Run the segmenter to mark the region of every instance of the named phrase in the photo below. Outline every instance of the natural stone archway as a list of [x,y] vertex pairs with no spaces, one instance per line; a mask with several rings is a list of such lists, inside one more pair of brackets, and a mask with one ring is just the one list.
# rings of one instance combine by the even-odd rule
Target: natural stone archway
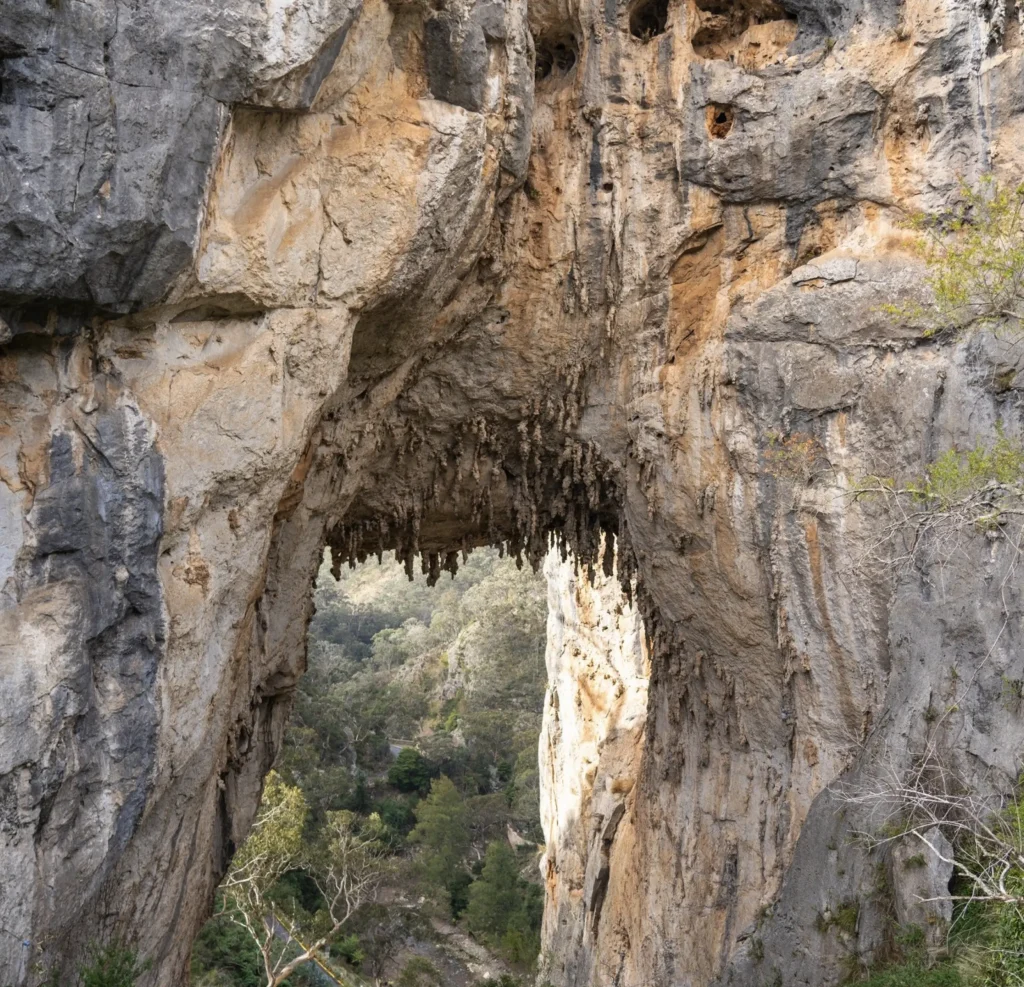
[[[251,821],[302,664],[311,582],[325,542],[343,559],[393,547],[434,575],[475,544],[503,543],[537,563],[553,534],[586,566],[609,570],[600,535],[615,536],[621,582],[636,589],[652,664],[645,729],[595,740],[604,766],[575,786],[578,860],[551,839],[545,968],[555,984],[835,982],[847,947],[813,931],[815,913],[870,886],[872,868],[842,844],[824,786],[889,749],[908,750],[950,665],[981,669],[964,703],[958,743],[984,767],[1009,772],[1020,725],[985,719],[985,697],[1015,664],[1019,613],[985,588],[1006,566],[1005,546],[978,544],[942,597],[922,575],[896,582],[864,555],[876,537],[876,510],[845,495],[858,475],[915,470],[952,442],[990,435],[997,417],[1019,432],[1016,356],[988,340],[943,347],[882,315],[879,305],[921,281],[898,225],[904,207],[941,207],[960,175],[1020,168],[1022,49],[985,55],[999,31],[956,4],[786,2],[767,48],[735,62],[708,47],[706,9],[672,0],[653,30],[634,37],[629,4],[329,2],[30,3],[0,14],[2,252],[0,256],[0,847],[0,983],[36,984],[49,968],[69,970],[92,939],[120,933],[156,962],[149,982],[176,986],[220,872]],[[810,437],[813,463],[766,471],[764,454],[775,434]],[[868,956],[883,933],[865,909],[857,946]],[[575,635],[610,655],[577,606]],[[756,17],[743,8],[743,45],[759,44]],[[728,129],[710,127],[708,108],[728,108]]]

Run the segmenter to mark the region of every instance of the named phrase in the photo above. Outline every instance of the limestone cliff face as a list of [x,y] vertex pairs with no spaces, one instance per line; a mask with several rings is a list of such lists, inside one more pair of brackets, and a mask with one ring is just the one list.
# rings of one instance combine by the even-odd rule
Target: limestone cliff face
[[[572,968],[590,953],[597,937],[612,872],[612,852],[624,857],[637,834],[625,835],[634,817],[636,789],[644,746],[650,664],[642,621],[636,608],[623,596],[617,582],[600,575],[592,582],[574,571],[573,564],[551,555],[545,565],[549,594],[547,659],[549,683],[540,748],[541,782],[541,816],[548,846],[540,864],[546,880],[545,950],[540,978],[563,982],[576,971]],[[632,895],[632,882],[618,882],[613,893]]]
[[[848,494],[860,475],[912,472],[951,444],[1021,431],[1019,351],[986,337],[943,346],[882,314],[881,303],[917,291],[921,276],[897,223],[907,207],[937,209],[985,169],[1019,177],[1024,136],[1024,59],[1013,5],[881,0],[729,0],[354,2],[214,0],[29,0],[0,10],[0,850],[0,983],[33,984],[72,968],[90,941],[118,933],[155,961],[149,985],[177,985],[220,872],[250,822],[302,664],[311,585],[325,540],[343,560],[391,548],[435,577],[474,545],[499,542],[539,563],[552,536],[582,564],[630,586],[650,649],[608,583],[564,585],[550,646],[560,720],[549,719],[546,969],[562,985],[829,983],[882,941],[880,909],[865,905],[853,943],[813,919],[870,889],[875,865],[847,847],[826,786],[883,758],[906,759],[933,726],[925,711],[949,693],[948,741],[977,773],[1009,774],[1022,725],[998,711],[1000,677],[1021,679],[1019,582],[1009,545],[977,536],[947,560],[925,554],[901,575],[873,561],[885,512]],[[796,463],[770,454],[780,435],[811,451]],[[569,764],[567,743],[586,736],[588,770]]]

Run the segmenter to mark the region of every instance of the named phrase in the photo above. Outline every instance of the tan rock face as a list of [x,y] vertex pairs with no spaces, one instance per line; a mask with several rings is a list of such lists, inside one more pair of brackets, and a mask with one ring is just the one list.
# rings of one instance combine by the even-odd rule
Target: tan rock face
[[954,754],[1012,776],[1021,724],[992,712],[1002,675],[1019,679],[1017,578],[1006,543],[969,540],[940,567],[932,555],[899,578],[877,560],[882,508],[850,493],[859,476],[912,473],[948,446],[1020,430],[1018,351],[989,338],[941,346],[883,314],[883,303],[920,290],[921,274],[898,223],[906,208],[942,208],[962,175],[1020,173],[1024,60],[1015,28],[951,3],[590,2],[271,4],[261,9],[191,0],[155,9],[147,27],[101,3],[84,12],[39,2],[0,16],[6,169],[0,179],[9,210],[0,239],[0,847],[0,983],[33,984],[72,968],[90,940],[119,933],[154,960],[150,984],[177,985],[220,872],[249,825],[303,662],[311,586],[325,541],[345,560],[392,548],[434,577],[472,546],[497,541],[539,563],[554,536],[595,583],[552,561],[551,691],[544,748],[547,900],[544,969],[556,987],[837,982],[850,951],[868,959],[884,940],[881,906],[864,905],[853,943],[815,930],[815,916],[871,890],[875,864],[847,846],[827,785],[922,744],[932,695],[955,695]]

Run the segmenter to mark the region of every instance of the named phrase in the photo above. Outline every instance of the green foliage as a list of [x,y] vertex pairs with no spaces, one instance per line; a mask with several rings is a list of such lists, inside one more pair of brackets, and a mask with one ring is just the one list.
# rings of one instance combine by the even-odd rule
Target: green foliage
[[235,987],[263,987],[265,980],[262,974],[262,964],[257,947],[247,932],[226,916],[222,914],[215,916],[205,924],[193,946],[191,962],[191,973],[193,981],[197,981],[205,973],[216,971],[222,975],[221,979]]
[[332,958],[340,960],[353,967],[358,968],[363,964],[366,954],[362,946],[358,935],[352,934],[344,937],[331,944],[329,952]]
[[350,811],[358,813],[367,813],[370,809],[372,803],[370,791],[365,774],[360,773],[357,778],[355,787],[345,806]]
[[964,982],[958,970],[954,965],[947,963],[929,968],[916,961],[910,963],[895,965],[878,972],[859,982],[864,987],[964,987]]
[[449,878],[462,867],[470,842],[465,801],[450,779],[443,775],[431,783],[430,793],[415,809],[417,823],[408,840],[422,847],[421,864],[425,881],[437,892],[446,892]]
[[950,449],[928,467],[924,476],[910,487],[910,492],[922,500],[937,502],[940,506],[947,507],[978,491],[991,482],[1009,485],[1019,483],[1024,476],[1024,446],[1000,433],[991,448],[980,444],[967,451]]
[[425,792],[430,784],[432,772],[430,765],[419,751],[412,747],[405,747],[399,753],[395,762],[388,771],[388,782],[400,791],[405,792]]
[[512,915],[519,904],[519,873],[518,864],[514,853],[506,841],[493,841],[487,848],[483,870],[480,877],[470,888],[467,924],[472,931],[500,937],[505,933]]
[[414,800],[398,798],[388,798],[376,803],[376,809],[385,825],[393,832],[405,836],[415,826]]
[[[1021,904],[1012,902],[970,901],[960,904],[956,911],[950,942],[950,948],[958,967],[970,987],[1007,987],[1024,982],[1024,917]],[[1010,894],[1024,895],[1024,880],[1020,869],[1016,868],[1014,873],[1008,876],[1006,884]],[[969,883],[962,881],[960,890],[969,890]]]
[[322,907],[323,901],[322,893],[310,875],[303,870],[297,869],[285,874],[273,885],[268,894],[268,899],[278,909],[288,914],[298,912],[308,915],[316,912]]
[[136,951],[116,942],[106,946],[94,948],[90,954],[89,962],[82,966],[79,971],[82,987],[134,987],[138,980],[150,967],[149,962],[140,962]]
[[259,816],[244,844],[236,853],[233,863],[235,870],[253,866],[267,870],[271,885],[291,870],[303,847],[303,835],[308,807],[302,792],[298,787],[288,785],[277,772],[271,771],[266,778]]
[[897,946],[905,956],[911,957],[918,953],[925,948],[927,940],[924,930],[917,924],[908,924],[900,928],[896,934],[895,939]]
[[834,927],[848,936],[853,936],[856,932],[859,915],[859,903],[855,901],[847,901],[834,911],[827,914],[820,913],[816,916],[815,927],[819,933],[824,934]]
[[920,234],[919,248],[928,268],[927,283],[932,299],[928,305],[893,305],[886,308],[892,316],[923,321],[926,325],[925,336],[947,331],[958,333],[988,327],[1008,330],[1016,336],[1024,329],[1024,185],[1002,186],[991,176],[985,176],[976,188],[961,183],[961,201],[953,213],[936,219],[923,216],[916,217],[912,224]]
[[444,983],[441,973],[430,961],[423,957],[417,956],[406,962],[397,980],[396,987],[439,987]]
[[[267,887],[265,900],[309,930],[324,922],[323,898],[310,879],[306,860],[328,821],[341,811],[350,812],[352,827],[365,827],[398,870],[423,879],[432,897],[457,919],[467,911],[473,878],[466,865],[472,850],[504,835],[508,824],[535,843],[541,841],[537,749],[546,680],[544,661],[546,594],[542,580],[489,550],[472,553],[455,578],[428,589],[424,580],[409,582],[400,564],[365,565],[333,579],[324,566],[317,580],[315,616],[309,628],[309,670],[299,685],[294,711],[265,801],[273,802],[279,786],[300,791],[305,803],[301,849]],[[431,939],[432,933],[408,906],[363,906],[331,949],[352,966],[362,953],[362,975],[382,980],[393,971],[397,953],[409,937]],[[529,964],[537,953],[539,888],[519,889],[518,916],[490,941],[516,963]],[[193,963],[193,978],[216,977],[216,987],[252,987],[240,949],[237,963],[216,946],[226,927],[216,918],[204,932]],[[288,984],[298,987],[307,974],[296,972]],[[394,744],[403,748],[396,760],[390,753]]]
[[473,882],[473,877],[468,871],[460,870],[450,877],[447,886],[449,909],[453,919],[458,920],[467,910],[470,901],[469,890]]
[[489,843],[480,877],[469,889],[469,904],[466,915],[468,927],[477,935],[497,944],[510,963],[524,966],[532,964],[539,950],[539,935],[543,906],[542,892],[538,886],[521,879],[519,861],[505,840]]
[[851,902],[843,905],[833,916],[833,924],[838,928],[848,935],[853,935],[856,931],[859,914],[859,905],[855,902]]

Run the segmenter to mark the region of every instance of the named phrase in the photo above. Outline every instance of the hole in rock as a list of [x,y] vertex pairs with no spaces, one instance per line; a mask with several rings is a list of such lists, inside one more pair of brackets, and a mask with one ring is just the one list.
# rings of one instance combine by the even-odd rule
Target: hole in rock
[[635,37],[645,42],[656,36],[664,33],[668,25],[668,0],[639,0],[630,11],[629,25],[631,34]]
[[[496,549],[478,549],[463,560],[454,576],[429,585],[426,575],[410,580],[403,564],[387,556],[332,574],[329,554],[317,577],[314,593],[316,611],[307,631],[308,669],[299,684],[284,743],[267,783],[252,841],[239,850],[220,895],[232,905],[231,880],[256,852],[282,857],[264,876],[264,903],[246,904],[257,927],[264,907],[301,942],[331,926],[331,883],[348,868],[350,883],[372,874],[372,882],[348,888],[357,909],[322,953],[323,971],[337,974],[337,983],[477,983],[467,961],[444,950],[448,930],[436,931],[432,916],[460,927],[492,965],[533,962],[539,943],[543,890],[538,864],[542,833],[537,759],[547,683],[545,659],[548,590],[544,576]],[[193,951],[193,978],[234,984],[232,968],[244,966],[255,948],[226,918],[213,918],[203,929]],[[517,954],[510,960],[499,943],[515,917]],[[430,973],[424,961],[446,973],[442,980],[412,980],[411,971]],[[270,949],[287,957],[289,947],[283,936]],[[499,898],[505,910],[484,907]]]
[[[330,440],[340,460],[354,455],[364,440],[379,464],[364,487],[348,491],[323,536],[329,559],[315,574],[315,614],[306,628],[304,587],[292,585],[282,596],[281,621],[268,617],[262,626],[282,663],[257,694],[275,718],[244,725],[234,740],[238,750],[252,749],[252,730],[274,731],[259,750],[269,752],[284,732],[251,835],[244,841],[250,807],[229,765],[219,817],[220,847],[238,846],[219,891],[226,908],[248,908],[251,929],[262,930],[269,915],[300,942],[332,925],[328,890],[348,860],[374,877],[359,893],[358,906],[320,961],[337,965],[339,983],[402,982],[408,963],[425,958],[447,972],[438,983],[469,985],[479,978],[448,966],[431,918],[453,925],[504,962],[529,967],[538,954],[545,895],[539,872],[541,845],[564,860],[579,845],[607,856],[611,883],[618,880],[613,832],[606,824],[601,845],[591,845],[591,792],[609,792],[623,803],[636,777],[625,777],[618,755],[594,762],[579,758],[581,736],[613,736],[619,713],[646,720],[649,639],[636,600],[636,559],[622,505],[620,469],[594,444],[566,436],[559,401],[539,402],[509,415],[475,418],[440,436],[376,424],[399,420],[361,418],[375,409],[354,408],[353,439],[336,433]],[[362,381],[393,363],[416,325],[410,307],[381,307],[358,328],[352,354]],[[254,904],[233,892],[269,832],[279,833],[287,851]],[[207,926],[195,945],[193,974],[205,976],[229,932],[223,917]],[[563,801],[540,829],[540,778],[546,795]],[[495,896],[509,904],[471,917],[466,911]],[[633,672],[623,678],[612,658],[625,648]],[[546,889],[557,910],[570,886]],[[509,931],[515,932],[515,955],[503,952]],[[386,341],[370,338],[371,325],[388,331]],[[313,545],[297,550],[311,568]],[[287,948],[290,940],[272,935],[274,950]],[[291,723],[281,722],[294,688]],[[542,562],[552,590],[536,572]],[[339,418],[325,418],[326,435]],[[542,720],[551,726],[540,745]]]
[[536,59],[535,64],[535,79],[539,82],[547,80],[559,81],[568,76],[575,67],[578,59],[578,44],[571,34],[551,37],[542,37],[535,42]]
[[758,69],[782,58],[798,34],[797,19],[772,0],[696,0],[700,15],[701,25],[691,40],[696,54],[708,59],[729,59],[749,70]]
[[727,136],[732,128],[734,117],[733,108],[712,103],[706,109],[706,118],[708,133],[714,139],[721,139]]

